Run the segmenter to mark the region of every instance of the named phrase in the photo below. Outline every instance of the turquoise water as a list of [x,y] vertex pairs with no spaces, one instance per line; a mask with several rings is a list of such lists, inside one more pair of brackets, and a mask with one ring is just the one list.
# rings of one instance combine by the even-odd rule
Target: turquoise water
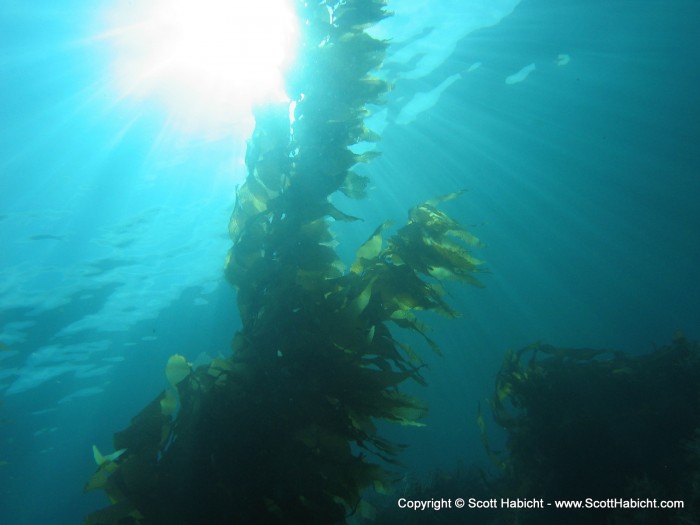
[[[489,395],[504,352],[540,340],[563,346],[611,348],[640,354],[666,342],[680,329],[690,338],[700,338],[700,227],[699,76],[695,21],[700,13],[696,2],[552,2],[525,0],[493,14],[486,9],[460,12],[447,2],[432,7],[430,20],[398,11],[387,36],[397,33],[385,74],[397,82],[385,112],[372,121],[382,132],[382,158],[361,169],[373,179],[369,200],[347,204],[366,219],[362,226],[343,227],[348,253],[388,216],[402,221],[407,208],[434,195],[466,187],[469,191],[448,209],[488,244],[478,254],[488,265],[484,289],[454,289],[451,302],[465,314],[457,323],[430,319],[446,356],[429,359],[428,388],[418,393],[432,404],[425,430],[389,429],[412,445],[407,458],[415,478],[436,467],[484,459],[475,421],[477,403]],[[110,58],[107,47],[89,39],[102,2],[88,11],[81,5],[5,2],[0,9],[0,230],[2,236],[0,298],[0,522],[9,524],[72,523],[105,503],[103,494],[82,495],[82,486],[94,470],[91,444],[110,450],[111,436],[164,387],[163,364],[176,351],[194,361],[201,352],[225,354],[238,323],[234,294],[220,273],[229,243],[226,230],[236,184],[242,182],[245,137],[235,130],[189,136],[167,127],[166,111],[154,101],[113,98],[106,73]],[[402,44],[429,24],[434,31]]]

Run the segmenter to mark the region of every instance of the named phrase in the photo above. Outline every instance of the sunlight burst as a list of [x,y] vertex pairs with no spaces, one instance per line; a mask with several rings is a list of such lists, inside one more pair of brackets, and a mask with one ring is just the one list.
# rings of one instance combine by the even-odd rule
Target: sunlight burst
[[157,100],[165,105],[170,124],[194,132],[210,132],[222,126],[235,125],[240,133],[246,133],[252,121],[250,110],[254,105],[285,99],[283,73],[294,60],[297,36],[296,18],[289,0],[156,0],[152,2],[122,3],[110,14],[115,56],[114,60],[116,80],[120,95]]

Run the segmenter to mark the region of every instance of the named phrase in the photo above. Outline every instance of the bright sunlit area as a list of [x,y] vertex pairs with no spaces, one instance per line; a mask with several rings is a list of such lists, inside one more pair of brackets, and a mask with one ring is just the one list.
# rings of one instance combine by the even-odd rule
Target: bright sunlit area
[[140,1],[122,0],[106,13],[108,30],[103,36],[112,44],[114,81],[118,96],[157,104],[165,111],[169,126],[183,133],[212,136],[224,132],[243,137],[249,135],[253,125],[251,107],[285,99],[284,72],[294,61],[298,31],[296,17],[290,0],[168,0]]

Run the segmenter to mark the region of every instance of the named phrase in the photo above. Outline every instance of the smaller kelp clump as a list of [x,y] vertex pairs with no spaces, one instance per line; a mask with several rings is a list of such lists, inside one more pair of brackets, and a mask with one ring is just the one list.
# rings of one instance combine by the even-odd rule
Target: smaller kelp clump
[[[700,522],[700,345],[678,334],[671,344],[646,355],[629,356],[616,352],[581,349],[564,349],[538,344],[508,355],[499,374],[492,405],[496,422],[508,432],[507,451],[502,454],[490,453],[504,469],[504,497],[542,500],[552,503],[556,500],[629,501],[628,508],[615,508],[607,503],[597,510],[570,510],[520,511],[512,518],[519,523],[592,523],[629,524],[696,523]],[[683,508],[669,509],[633,507],[639,500],[683,501]]]

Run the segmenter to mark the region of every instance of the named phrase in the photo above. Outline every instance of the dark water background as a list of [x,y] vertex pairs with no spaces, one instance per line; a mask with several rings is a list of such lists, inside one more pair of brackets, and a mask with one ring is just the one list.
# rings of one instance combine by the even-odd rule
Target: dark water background
[[[437,194],[468,188],[460,200],[444,206],[488,244],[476,254],[486,261],[490,273],[483,275],[484,289],[452,287],[452,303],[465,314],[459,321],[428,318],[445,357],[429,357],[429,389],[409,388],[431,403],[427,429],[389,428],[387,434],[412,445],[406,457],[412,479],[460,461],[484,461],[475,421],[477,404],[489,395],[504,352],[540,340],[561,346],[610,348],[640,354],[669,341],[676,330],[683,330],[689,338],[700,338],[700,123],[700,48],[697,37],[700,3],[688,1],[600,1],[584,2],[525,0],[498,25],[474,32],[461,41],[452,57],[428,78],[400,82],[392,98],[430,89],[447,77],[481,60],[482,66],[451,85],[437,103],[408,126],[388,125],[381,143],[383,157],[365,168],[376,185],[369,200],[345,205],[367,219],[361,227],[341,228],[343,247],[349,255],[373,227],[391,216],[401,222],[408,207]],[[193,360],[199,352],[225,352],[238,323],[233,292],[224,281],[212,291],[188,290],[155,318],[110,337],[113,348],[137,340],[98,384],[104,393],[57,404],[76,387],[60,376],[29,392],[4,397],[0,410],[0,479],[0,524],[79,523],[83,514],[106,503],[103,494],[82,495],[82,487],[94,469],[90,449],[93,442],[109,452],[112,435],[165,386],[162,371],[166,357],[179,351]],[[48,344],[59,327],[98,309],[116,289],[92,285],[87,293],[37,315],[18,309],[4,309],[2,323],[31,319],[36,322],[21,352]],[[126,184],[145,150],[133,135],[109,160],[110,174],[90,194],[83,219],[88,230],[91,210],[126,204],[112,201],[110,188]],[[508,85],[504,79],[532,62],[537,66],[524,82]],[[1,184],[22,184],[21,173],[4,172]],[[554,63],[560,52],[572,57],[564,67]],[[21,357],[11,356],[0,365],[17,367]],[[2,144],[15,144],[5,129]],[[227,221],[217,210],[214,220]],[[193,162],[178,169],[195,169]],[[197,297],[208,300],[194,307]]]

